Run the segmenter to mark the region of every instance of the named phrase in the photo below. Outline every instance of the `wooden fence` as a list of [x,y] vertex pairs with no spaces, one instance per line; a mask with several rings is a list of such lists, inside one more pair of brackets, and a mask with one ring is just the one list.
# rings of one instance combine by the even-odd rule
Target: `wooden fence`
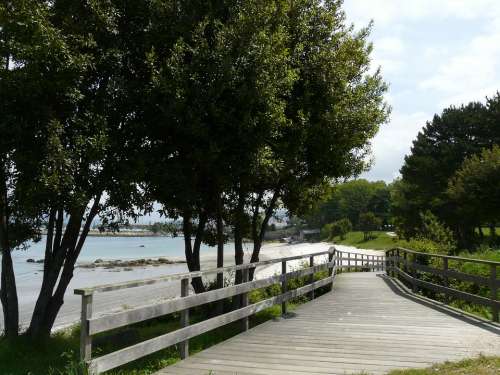
[[[332,247],[328,251],[313,253],[203,271],[171,275],[150,279],[105,285],[75,290],[75,294],[81,295],[82,301],[81,326],[81,345],[80,352],[81,358],[88,366],[90,374],[97,374],[115,368],[173,345],[179,344],[181,358],[186,358],[189,354],[189,339],[214,329],[236,321],[242,321],[243,330],[248,330],[248,317],[275,304],[281,304],[283,314],[287,313],[287,300],[306,294],[314,298],[314,292],[317,288],[332,285],[337,271],[348,270],[374,271],[384,269],[385,257],[341,252]],[[124,311],[96,317],[92,316],[92,300],[94,294],[148,285],[173,280],[181,280],[181,290],[180,297],[151,305],[138,307]],[[180,313],[181,328],[123,349],[92,359],[92,337],[97,334],[176,312]],[[201,277],[211,274],[221,274],[242,270],[243,283],[205,292],[199,294],[189,295],[189,284],[193,277]],[[210,318],[201,322],[189,325],[189,309],[205,304],[236,296],[242,295],[242,305],[239,309]],[[248,305],[248,293],[254,290],[281,283],[281,294],[253,304]],[[249,270],[254,268],[281,263],[281,273],[267,278],[248,281]],[[309,284],[293,290],[287,290],[287,281],[291,279],[309,275]],[[288,271],[290,261],[308,259],[308,267],[297,270]],[[314,281],[314,273],[329,270],[325,278]],[[323,257],[323,261],[319,263],[317,257]]]
[[[388,275],[403,280],[410,285],[415,293],[421,288],[445,295],[446,301],[451,298],[489,307],[491,310],[493,322],[499,322],[500,301],[498,299],[498,292],[500,281],[497,277],[497,269],[500,263],[491,261],[418,252],[402,248],[396,248],[386,251],[386,267]],[[479,287],[489,287],[490,297],[482,296],[476,293],[470,293],[450,287],[450,279],[471,283]],[[459,264],[463,265],[468,263],[488,268],[489,277],[460,271],[452,268],[451,264]],[[433,275],[432,282],[428,280],[423,280],[424,275]],[[438,269],[435,264],[440,265]]]

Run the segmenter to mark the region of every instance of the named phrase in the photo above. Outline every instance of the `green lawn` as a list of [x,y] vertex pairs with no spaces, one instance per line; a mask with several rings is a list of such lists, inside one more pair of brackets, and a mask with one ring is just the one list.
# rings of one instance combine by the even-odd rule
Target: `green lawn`
[[386,250],[401,245],[402,241],[398,241],[397,237],[392,237],[388,235],[385,231],[380,231],[372,232],[373,238],[367,241],[364,240],[363,232],[359,231],[352,231],[354,232],[349,232],[344,240],[341,240],[340,237],[334,237],[333,240],[334,243],[353,246],[357,248],[373,249],[378,250]]
[[425,369],[399,370],[391,371],[388,375],[437,375],[435,374],[444,375],[496,375],[500,374],[500,357],[480,357],[475,359],[469,359],[458,362],[439,364],[433,366]]

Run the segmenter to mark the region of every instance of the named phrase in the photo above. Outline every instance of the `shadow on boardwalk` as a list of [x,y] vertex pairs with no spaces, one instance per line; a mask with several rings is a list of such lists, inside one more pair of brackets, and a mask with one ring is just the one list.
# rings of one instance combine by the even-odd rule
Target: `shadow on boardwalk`
[[383,274],[378,274],[377,276],[383,279],[386,284],[398,295],[427,307],[448,315],[456,319],[462,320],[465,324],[471,324],[483,329],[487,330],[500,336],[500,325],[480,318],[449,306],[442,302],[438,302],[413,293],[404,285],[400,282]]
[[337,276],[333,291],[297,308],[294,317],[265,323],[164,369],[156,374],[211,374],[215,375],[236,374],[240,375],[251,374],[352,374],[364,371],[370,374],[382,374],[397,368],[419,368],[447,360],[457,360],[482,354],[489,355],[500,353],[500,337],[494,325],[454,312],[449,309],[409,295],[398,285],[390,283],[384,276],[373,273],[344,273]]

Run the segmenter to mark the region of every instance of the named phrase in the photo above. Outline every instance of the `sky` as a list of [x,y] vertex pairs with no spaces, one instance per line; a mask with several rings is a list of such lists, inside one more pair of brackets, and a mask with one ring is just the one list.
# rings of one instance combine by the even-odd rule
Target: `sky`
[[399,170],[404,160],[404,156],[409,153],[413,141],[420,130],[435,114],[452,105],[458,106],[473,101],[485,101],[485,96],[493,96],[500,88],[500,0],[344,0],[344,8],[348,21],[354,24],[356,29],[367,25],[372,19],[374,23],[370,40],[373,44],[372,68],[381,67],[382,75],[390,87],[385,99],[392,107],[390,121],[382,127],[372,143],[374,163],[370,171],[360,176],[372,180],[384,180],[388,182],[399,176]]

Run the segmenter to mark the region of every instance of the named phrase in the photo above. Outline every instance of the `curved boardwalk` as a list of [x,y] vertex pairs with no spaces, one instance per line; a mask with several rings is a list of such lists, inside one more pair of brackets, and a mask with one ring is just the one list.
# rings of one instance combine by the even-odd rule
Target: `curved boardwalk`
[[481,354],[500,355],[500,330],[497,325],[470,318],[445,307],[430,303],[422,298],[410,296],[382,274],[370,273],[344,273],[337,276],[333,291],[297,308],[290,318],[267,322],[162,370],[156,374],[201,374],[205,375],[246,374],[355,374],[363,372],[369,374],[381,374],[397,368],[418,368],[447,360],[456,360]]

